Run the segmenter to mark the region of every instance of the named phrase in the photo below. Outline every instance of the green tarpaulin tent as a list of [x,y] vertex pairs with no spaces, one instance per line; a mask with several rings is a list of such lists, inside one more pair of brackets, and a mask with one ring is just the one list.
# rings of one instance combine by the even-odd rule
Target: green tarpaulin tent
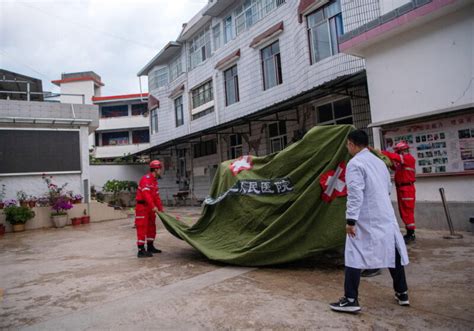
[[261,157],[245,156],[239,159],[226,161],[219,166],[210,190],[210,196],[205,202],[202,216],[194,225],[189,226],[165,213],[158,214],[168,231],[177,237],[186,241],[210,259],[236,265],[249,266],[261,266],[289,262],[308,257],[320,252],[343,246],[345,238],[345,167],[350,157],[345,147],[347,136],[354,128],[349,125],[313,127],[300,141],[289,146],[281,152]]

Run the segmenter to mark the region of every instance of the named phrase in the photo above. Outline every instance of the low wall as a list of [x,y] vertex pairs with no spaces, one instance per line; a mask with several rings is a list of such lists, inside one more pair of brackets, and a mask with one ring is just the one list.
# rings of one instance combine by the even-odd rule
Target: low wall
[[[415,208],[415,223],[418,228],[437,230],[444,230],[449,231],[449,229],[445,214],[444,208],[441,202],[431,202],[417,201]],[[471,231],[471,226],[469,222],[469,218],[474,216],[474,202],[448,202],[448,206],[455,231]],[[393,204],[398,220],[401,220],[399,214],[396,200]],[[399,221],[401,227],[405,227],[403,223]]]
[[[124,219],[128,217],[127,213],[107,206],[107,205],[94,201],[89,204],[84,203],[78,204],[74,204],[72,209],[68,210],[68,225],[71,225],[71,218],[83,216],[84,209],[90,216],[90,222],[97,222],[109,220]],[[54,227],[51,218],[51,207],[35,207],[31,209],[35,212],[35,217],[27,222],[25,225],[26,230],[29,230]],[[3,210],[0,210],[0,223],[5,224],[7,232],[12,232],[12,225],[6,222]]]
[[109,180],[122,180],[133,181],[138,182],[142,176],[146,174],[149,170],[147,165],[111,165],[105,164],[103,165],[90,165],[90,178],[91,186],[95,186],[97,191],[101,191],[105,183]]

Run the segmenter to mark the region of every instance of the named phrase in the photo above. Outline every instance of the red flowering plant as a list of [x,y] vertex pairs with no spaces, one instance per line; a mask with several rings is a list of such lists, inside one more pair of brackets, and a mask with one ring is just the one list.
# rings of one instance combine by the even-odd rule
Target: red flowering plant
[[53,214],[54,216],[61,215],[66,215],[68,210],[74,206],[70,203],[70,199],[68,195],[65,191],[66,183],[61,186],[54,184],[52,180],[52,176],[46,177],[48,176],[44,175],[42,177],[48,187],[47,199],[54,212]]

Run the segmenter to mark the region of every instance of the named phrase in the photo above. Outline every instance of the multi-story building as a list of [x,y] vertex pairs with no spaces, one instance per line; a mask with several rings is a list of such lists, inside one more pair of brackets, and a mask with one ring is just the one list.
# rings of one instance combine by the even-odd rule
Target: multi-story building
[[374,141],[377,146],[388,149],[401,140],[407,141],[416,160],[416,174],[417,199],[416,218],[420,225],[435,228],[447,228],[439,188],[444,188],[449,203],[452,219],[458,229],[469,229],[468,219],[473,215],[474,203],[474,2],[467,0],[398,0],[379,2],[378,14],[367,22],[365,18],[374,14],[370,7],[359,6],[351,16],[355,25],[340,38],[340,50],[348,54],[363,57],[366,62],[372,121],[370,125],[374,130]]
[[[23,191],[29,195],[38,197],[43,195],[47,189],[42,177],[43,175],[54,176],[54,182],[60,186],[67,183],[67,189],[84,196],[84,202],[89,202],[90,192],[90,171],[88,149],[88,136],[98,127],[97,106],[80,103],[69,103],[45,102],[43,95],[50,95],[42,90],[41,80],[10,72],[0,80],[0,182],[6,186],[6,194],[5,199],[15,199],[18,191]],[[76,100],[83,100],[85,95],[75,94]],[[72,92],[65,97],[73,97]]]
[[[371,121],[366,81],[364,59],[339,52],[338,38],[353,25],[354,1],[343,0],[321,1],[247,0],[243,1],[215,0],[210,2],[184,26],[177,40],[168,43],[137,75],[148,75],[150,99],[154,105],[150,109],[151,147],[142,153],[164,160],[165,169],[160,191],[168,196],[179,190],[189,190],[199,200],[206,196],[218,164],[224,160],[236,158],[244,154],[262,155],[277,152],[301,138],[308,129],[315,125],[340,124],[353,124],[359,128],[366,128]],[[377,10],[377,1],[371,1],[371,6]]]
[[147,115],[147,106],[148,96],[145,92],[144,94],[135,94],[92,97],[92,102],[99,107],[99,126],[96,130],[92,147],[92,154],[95,158],[103,160],[112,160],[116,158],[134,154],[150,147],[149,119],[143,115]]
[[61,88],[61,102],[93,104],[98,106],[99,114],[99,126],[94,133],[89,136],[89,148],[94,158],[104,161],[112,161],[115,159],[136,153],[149,147],[149,119],[146,118],[148,97],[148,93],[105,96],[101,96],[101,88],[105,84],[101,81],[101,77],[92,71],[87,72],[69,73],[63,73],[60,80],[52,81]]

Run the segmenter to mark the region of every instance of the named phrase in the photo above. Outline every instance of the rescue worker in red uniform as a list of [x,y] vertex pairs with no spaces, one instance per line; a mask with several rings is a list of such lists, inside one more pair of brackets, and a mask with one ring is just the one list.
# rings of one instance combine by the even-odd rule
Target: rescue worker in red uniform
[[415,204],[415,196],[416,192],[414,182],[415,184],[415,166],[416,162],[414,157],[409,152],[409,145],[405,142],[400,142],[394,146],[395,154],[387,151],[382,151],[383,154],[390,158],[390,159],[394,164],[395,176],[394,174],[396,187],[398,204],[400,215],[404,223],[407,230],[407,234],[404,237],[406,243],[415,241],[415,220],[414,216]]
[[[156,226],[155,219],[157,211],[163,211],[163,206],[159,194],[159,190],[157,181],[161,176],[162,166],[161,162],[157,160],[153,160],[150,164],[150,172],[142,177],[139,183],[136,196],[136,209],[135,222],[137,234],[138,258],[148,257],[152,257],[154,253],[160,253],[162,251],[153,246],[156,235]],[[145,249],[145,244],[147,245],[146,250]]]

